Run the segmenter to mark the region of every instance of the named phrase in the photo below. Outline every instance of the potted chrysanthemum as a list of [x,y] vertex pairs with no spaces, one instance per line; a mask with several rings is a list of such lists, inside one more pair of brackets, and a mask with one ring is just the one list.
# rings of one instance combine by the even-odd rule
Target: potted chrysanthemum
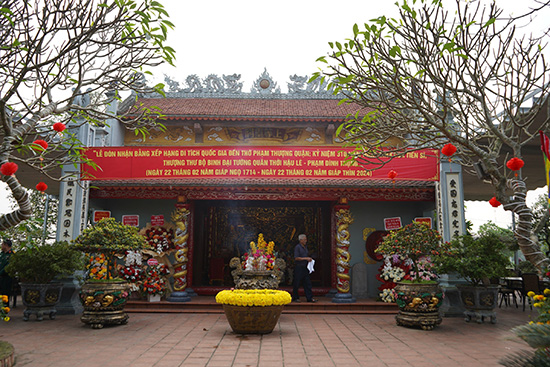
[[123,310],[130,293],[130,285],[125,279],[119,278],[116,263],[116,259],[125,255],[127,251],[135,251],[149,248],[145,238],[139,233],[137,228],[120,223],[111,218],[101,219],[96,225],[84,230],[80,236],[75,239],[74,244],[76,248],[90,255],[91,266],[89,267],[88,276],[81,290],[80,298],[85,310],[80,318],[82,322],[88,324],[93,328],[101,328],[106,324],[127,324],[128,316]]
[[427,276],[426,274],[431,262],[438,261],[440,256],[448,252],[448,244],[443,242],[439,233],[424,223],[414,222],[396,230],[390,232],[375,251],[387,257],[397,258],[410,268],[410,272],[405,279],[400,280],[394,289],[395,299],[399,309],[396,319],[398,325],[420,327],[425,330],[431,330],[442,321],[439,311],[443,297],[443,291],[439,286],[437,280],[433,280],[434,276],[433,271]]
[[232,329],[235,333],[242,334],[266,334],[272,332],[278,321],[284,305],[291,303],[291,295],[285,291],[269,289],[232,289],[220,291],[216,296],[216,302],[222,304],[224,309],[225,314]]

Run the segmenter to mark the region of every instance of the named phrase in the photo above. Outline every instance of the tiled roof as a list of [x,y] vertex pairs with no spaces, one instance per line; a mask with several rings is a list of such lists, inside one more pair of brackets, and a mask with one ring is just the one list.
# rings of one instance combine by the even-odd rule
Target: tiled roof
[[[345,120],[347,114],[355,114],[359,107],[355,104],[338,104],[338,99],[275,99],[211,98],[140,98],[137,102],[145,107],[157,107],[169,119],[200,120],[204,119],[215,120],[285,120],[312,121],[310,120],[339,121]],[[362,115],[368,110],[364,110]]]

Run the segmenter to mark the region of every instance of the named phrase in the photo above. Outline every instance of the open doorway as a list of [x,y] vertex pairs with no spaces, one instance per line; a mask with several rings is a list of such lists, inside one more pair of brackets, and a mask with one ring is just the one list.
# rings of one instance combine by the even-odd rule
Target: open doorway
[[257,242],[258,233],[263,233],[265,240],[274,242],[276,255],[285,260],[288,268],[281,286],[288,286],[292,285],[293,255],[294,247],[298,242],[298,234],[305,233],[308,237],[308,249],[316,261],[316,271],[311,274],[314,287],[331,287],[331,270],[330,202],[314,202],[240,201],[196,201],[195,206],[195,232],[193,254],[193,286],[214,286],[233,287],[234,283],[230,273],[229,262],[233,257],[240,257],[249,250],[251,241]]

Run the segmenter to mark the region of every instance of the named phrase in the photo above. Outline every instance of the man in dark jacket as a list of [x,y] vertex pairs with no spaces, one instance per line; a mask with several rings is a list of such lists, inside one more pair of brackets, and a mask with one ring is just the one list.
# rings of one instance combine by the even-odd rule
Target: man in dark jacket
[[298,290],[301,284],[303,283],[304,290],[307,302],[317,302],[317,300],[312,298],[312,285],[310,277],[310,273],[307,267],[308,263],[313,259],[309,256],[306,244],[307,242],[307,236],[301,233],[298,237],[299,241],[294,250],[294,282],[292,298],[293,302],[300,302]]

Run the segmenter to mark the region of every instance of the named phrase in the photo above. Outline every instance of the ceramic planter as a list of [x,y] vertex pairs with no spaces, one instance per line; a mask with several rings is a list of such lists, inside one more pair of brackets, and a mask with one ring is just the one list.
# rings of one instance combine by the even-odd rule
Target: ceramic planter
[[224,312],[233,331],[238,334],[267,334],[272,332],[278,321],[284,306],[237,306],[224,304],[223,306]]
[[107,324],[126,324],[129,317],[124,311],[124,307],[130,294],[130,286],[128,282],[124,281],[107,281],[103,282],[86,282],[82,287],[80,294],[80,299],[84,309],[81,319],[82,322],[89,325],[93,328],[101,328]]
[[42,321],[45,314],[49,315],[49,319],[55,319],[57,312],[55,306],[59,303],[63,287],[63,283],[55,283],[42,284],[26,283],[21,283],[22,302],[26,308],[23,312],[23,320],[28,321],[31,314],[36,314],[37,321]]
[[424,330],[431,330],[443,321],[439,311],[443,298],[443,292],[440,286],[436,283],[397,283],[395,288],[396,294],[396,300],[399,310],[396,320],[397,326],[418,327]]

